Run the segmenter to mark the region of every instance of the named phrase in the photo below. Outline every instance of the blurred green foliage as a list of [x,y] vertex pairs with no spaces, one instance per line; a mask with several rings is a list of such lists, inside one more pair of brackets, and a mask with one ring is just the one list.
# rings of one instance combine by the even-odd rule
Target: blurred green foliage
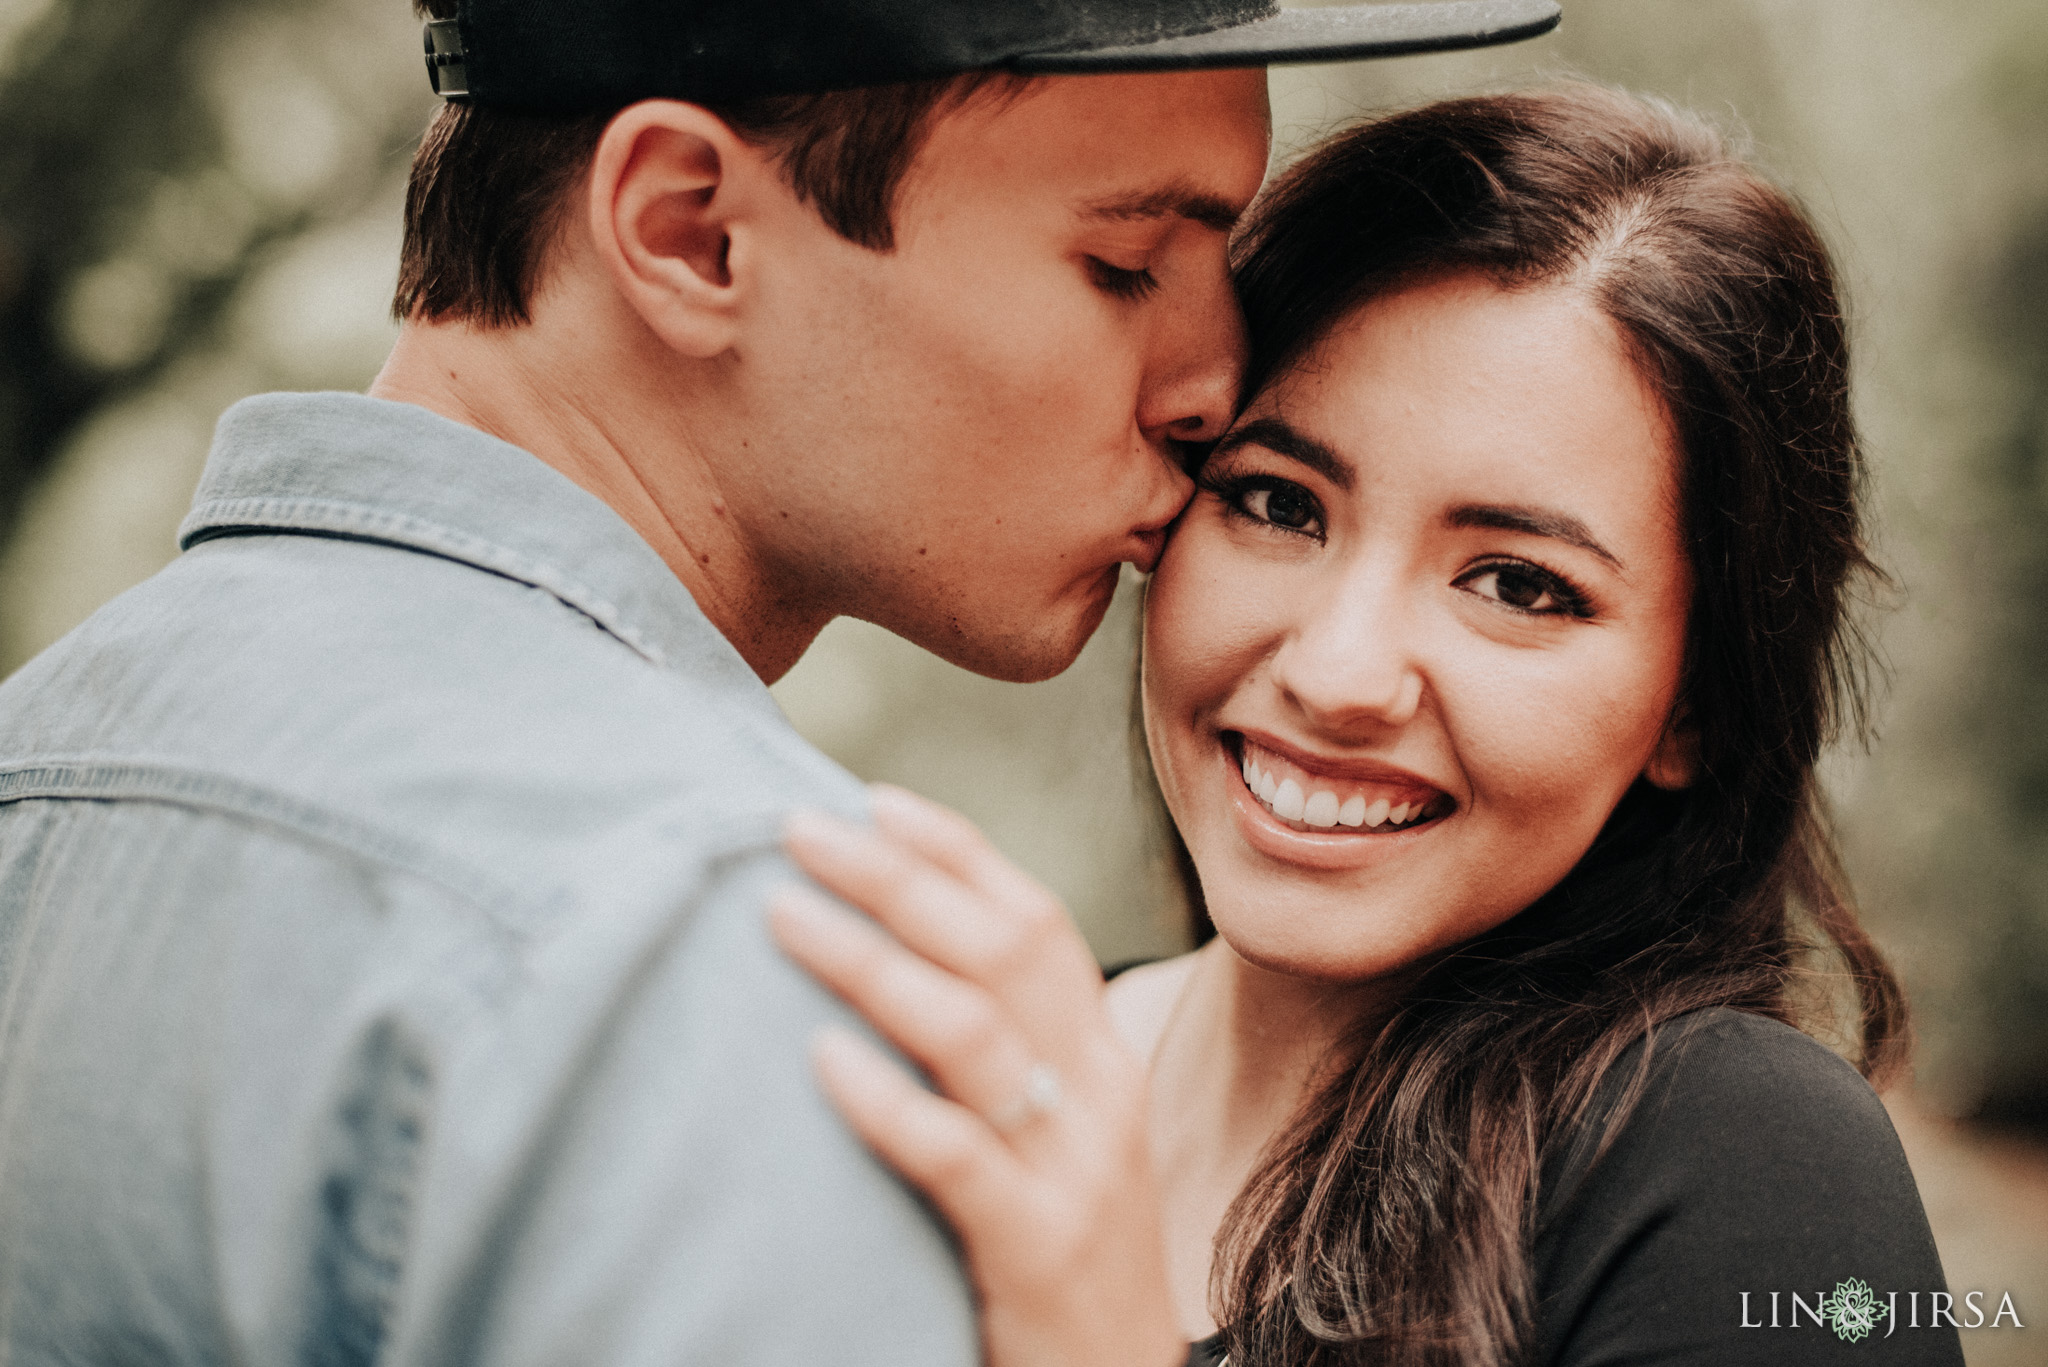
[[82,357],[63,335],[64,304],[85,271],[131,235],[155,185],[189,178],[219,161],[219,137],[179,59],[194,30],[222,6],[211,1],[106,0],[76,7],[48,5],[35,14],[24,0],[11,0],[0,103],[0,330],[0,520],[10,524],[25,483],[48,463],[62,437],[89,412],[156,366],[176,333],[201,320],[240,261],[227,260],[170,295],[171,282],[153,280],[139,288],[161,296],[135,300],[159,314],[150,337],[139,337],[118,356]]
[[[1950,847],[1936,882],[1951,895],[1982,898],[1989,904],[1981,981],[1986,993],[1980,1116],[2048,1132],[2048,203],[2042,203],[2010,239],[1979,286],[1987,352],[1996,359],[2012,406],[1976,472],[1988,511],[1982,587],[1992,601],[1984,637],[1978,644],[1981,686],[1964,711],[1957,742],[1969,753],[1985,788],[1983,834]],[[2041,127],[2048,131],[2048,97],[2039,102]]]
[[[2012,411],[1985,464],[1987,500],[2005,523],[1992,538],[2004,549],[1989,585],[2002,603],[1996,627],[1981,644],[1986,686],[1972,730],[1997,795],[1992,804],[2010,815],[1999,840],[1995,884],[2006,931],[1989,949],[1989,1027],[1980,1115],[2048,1133],[2048,185],[2048,11],[2048,7],[2023,9],[2018,40],[2007,46],[1986,75],[1990,103],[2033,154],[2034,195],[1976,287],[1989,353],[2001,358]],[[1958,877],[1982,879],[1980,870],[1962,870]]]
[[275,245],[352,208],[376,187],[376,170],[408,147],[426,101],[417,97],[381,110],[334,96],[352,90],[368,31],[403,32],[403,9],[388,5],[399,24],[377,23],[374,11],[276,0],[0,0],[0,535],[14,523],[23,493],[87,416],[152,383],[176,357],[216,332],[237,287]]

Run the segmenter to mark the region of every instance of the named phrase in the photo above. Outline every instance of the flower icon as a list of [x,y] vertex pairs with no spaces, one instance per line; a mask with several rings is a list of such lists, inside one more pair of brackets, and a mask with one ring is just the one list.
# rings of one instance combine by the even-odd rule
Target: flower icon
[[1862,1341],[1888,1313],[1887,1307],[1879,1304],[1873,1290],[1860,1277],[1839,1281],[1832,1294],[1821,1301],[1820,1310],[1840,1340],[1853,1342]]

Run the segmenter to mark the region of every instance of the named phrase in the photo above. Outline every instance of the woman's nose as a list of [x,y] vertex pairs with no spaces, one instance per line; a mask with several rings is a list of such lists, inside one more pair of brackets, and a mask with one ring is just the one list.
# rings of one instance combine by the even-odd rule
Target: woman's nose
[[1354,578],[1338,586],[1304,615],[1273,656],[1272,675],[1288,702],[1316,729],[1339,736],[1404,726],[1414,718],[1421,705],[1425,680],[1415,648],[1412,619],[1396,592],[1363,584]]

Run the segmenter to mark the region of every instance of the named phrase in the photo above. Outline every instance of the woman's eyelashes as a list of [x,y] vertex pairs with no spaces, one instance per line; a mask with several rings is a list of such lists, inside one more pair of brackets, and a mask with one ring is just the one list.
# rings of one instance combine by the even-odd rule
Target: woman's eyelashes
[[1524,615],[1587,618],[1595,616],[1591,600],[1565,577],[1523,560],[1494,560],[1469,568],[1454,581],[1456,586]]
[[[1256,473],[1235,474],[1211,468],[1196,472],[1197,486],[1218,499],[1230,519],[1320,542],[1326,539],[1324,511],[1316,495],[1300,484],[1276,475]],[[1590,619],[1598,614],[1592,598],[1564,575],[1520,558],[1491,558],[1463,570],[1452,585],[1524,616]]]
[[1204,489],[1218,497],[1229,514],[1258,524],[1320,540],[1324,533],[1322,509],[1315,496],[1301,485],[1276,476],[1262,475],[1226,476],[1198,480]]
[[1147,297],[1159,288],[1159,282],[1147,267],[1132,268],[1120,267],[1097,257],[1086,257],[1088,271],[1095,284],[1104,291],[1120,299],[1135,300]]

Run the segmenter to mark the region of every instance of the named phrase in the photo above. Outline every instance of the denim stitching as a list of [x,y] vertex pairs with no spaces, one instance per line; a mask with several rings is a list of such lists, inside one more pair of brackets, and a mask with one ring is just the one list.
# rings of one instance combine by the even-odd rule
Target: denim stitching
[[218,812],[277,827],[314,842],[342,849],[366,861],[413,874],[450,890],[501,922],[531,932],[542,911],[538,905],[462,862],[446,857],[428,846],[357,819],[266,788],[221,775],[164,764],[105,761],[84,757],[0,766],[0,804],[37,800],[118,800],[156,802]]
[[539,587],[588,617],[654,664],[666,664],[665,652],[648,635],[632,625],[619,605],[558,567],[534,560],[498,544],[416,516],[333,500],[248,497],[210,501],[194,510],[179,528],[179,545],[185,549],[220,536],[250,530],[288,534],[295,529],[342,532],[434,552]]

